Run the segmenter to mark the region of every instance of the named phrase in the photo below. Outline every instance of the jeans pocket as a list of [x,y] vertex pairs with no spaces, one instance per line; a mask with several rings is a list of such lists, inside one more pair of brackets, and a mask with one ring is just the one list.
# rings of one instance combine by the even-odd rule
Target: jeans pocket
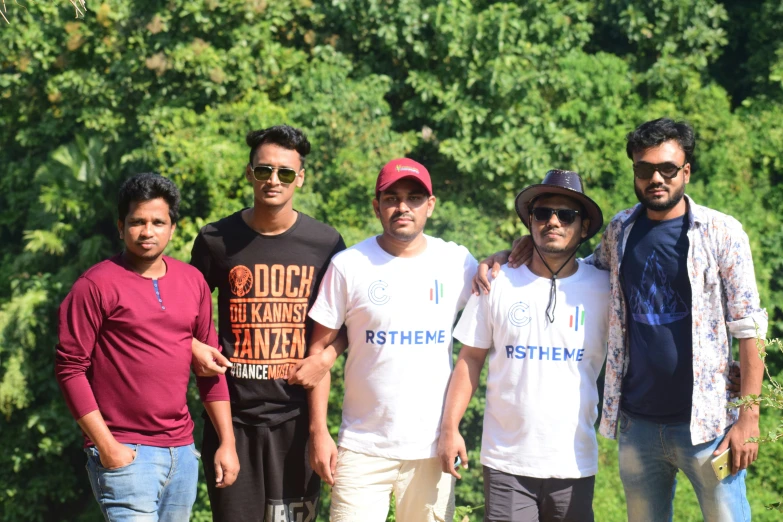
[[194,456],[198,459],[202,458],[201,457],[201,452],[200,452],[196,449],[194,444],[191,444],[189,447]]
[[104,467],[100,459],[100,455],[97,448],[93,447],[95,457],[96,461],[96,466],[103,472],[112,472],[122,470],[129,467],[135,463],[138,457],[139,448],[140,444],[122,444],[134,451],[133,459],[129,463],[122,466],[117,467],[113,468],[108,468]]
[[621,411],[618,415],[619,433],[627,433],[631,426],[631,418],[625,414]]

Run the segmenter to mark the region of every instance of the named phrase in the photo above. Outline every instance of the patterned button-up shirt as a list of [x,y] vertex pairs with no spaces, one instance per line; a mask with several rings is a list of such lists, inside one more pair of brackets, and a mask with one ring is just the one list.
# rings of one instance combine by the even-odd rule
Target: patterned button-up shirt
[[[760,306],[751,253],[747,236],[737,220],[720,212],[698,205],[687,196],[689,227],[687,234],[689,241],[687,267],[692,293],[693,384],[690,430],[692,443],[697,444],[713,440],[737,420],[737,409],[727,409],[728,400],[727,383],[731,360],[731,338],[765,337],[768,323],[767,314]],[[618,413],[621,404],[622,382],[629,363],[625,318],[626,308],[620,273],[626,242],[636,219],[644,209],[638,204],[633,208],[622,211],[615,216],[604,232],[601,243],[588,261],[598,267],[610,271],[610,320],[603,409],[599,433],[608,438],[615,438]]]

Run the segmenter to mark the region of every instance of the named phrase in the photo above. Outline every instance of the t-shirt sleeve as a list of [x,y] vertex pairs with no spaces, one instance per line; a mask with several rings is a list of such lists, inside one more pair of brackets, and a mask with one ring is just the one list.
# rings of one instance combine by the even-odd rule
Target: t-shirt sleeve
[[454,337],[465,345],[482,349],[487,349],[491,348],[493,339],[492,323],[489,319],[489,300],[492,293],[488,294],[483,294],[479,296],[471,295],[459,321],[453,333]]
[[343,238],[341,234],[338,233],[338,240],[331,254],[330,255],[330,259],[347,248]]
[[317,298],[308,315],[313,320],[328,328],[334,329],[338,329],[343,325],[345,318],[347,298],[347,285],[343,274],[336,267],[333,260],[329,266],[324,276],[320,286]]
[[[193,333],[194,337],[201,342],[222,351],[222,348],[219,342],[213,320],[213,310],[210,290],[204,280],[197,276],[201,280],[197,283],[202,287],[198,316],[195,329]],[[211,377],[197,377],[196,380],[202,402],[229,401],[229,395],[225,375],[218,375]]]
[[55,375],[71,414],[76,420],[99,408],[86,374],[91,365],[91,358],[103,321],[103,314],[101,297],[98,287],[91,281],[83,277],[77,280],[59,308],[59,319],[58,330],[59,342],[56,348],[55,365]]
[[458,303],[458,309],[461,310],[464,308],[472,294],[472,280],[477,270],[478,263],[476,259],[463,247],[465,254],[463,270],[464,273],[463,278],[463,288]]
[[202,230],[197,236],[192,247],[190,264],[199,270],[209,286],[210,291],[214,290],[217,285],[212,270],[212,258],[210,250]]

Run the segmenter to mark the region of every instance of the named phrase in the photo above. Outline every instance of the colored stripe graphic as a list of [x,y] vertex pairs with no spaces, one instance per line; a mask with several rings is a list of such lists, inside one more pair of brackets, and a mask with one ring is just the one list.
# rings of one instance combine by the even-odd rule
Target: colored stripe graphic
[[577,305],[576,310],[575,316],[576,320],[574,321],[575,323],[575,331],[578,331],[579,325],[578,321],[579,315],[579,308]]
[[435,280],[435,301],[437,305],[439,302],[439,293],[438,291],[439,287],[438,282],[439,281]]
[[583,325],[584,325],[585,315],[585,311],[583,310],[581,315],[580,324]]

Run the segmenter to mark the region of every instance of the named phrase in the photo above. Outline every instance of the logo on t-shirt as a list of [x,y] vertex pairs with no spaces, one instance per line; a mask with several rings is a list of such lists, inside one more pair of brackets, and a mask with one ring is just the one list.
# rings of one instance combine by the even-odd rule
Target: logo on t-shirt
[[378,280],[370,283],[368,290],[368,299],[374,304],[379,305],[383,305],[387,303],[391,300],[391,296],[388,290],[387,291],[389,284],[382,280]]
[[444,295],[444,290],[443,283],[439,284],[438,280],[435,279],[434,286],[429,289],[429,300],[435,302],[435,304],[439,304],[440,299],[442,299]]
[[523,327],[528,325],[532,320],[529,314],[529,305],[521,301],[511,306],[508,313],[508,319],[511,324],[517,327]]
[[584,326],[585,320],[585,310],[577,306],[574,313],[570,315],[569,320],[569,327],[573,327],[575,331],[578,331],[580,326]]
[[253,287],[253,276],[251,270],[245,266],[241,265],[238,265],[231,269],[228,277],[231,290],[237,297],[242,297],[248,293]]
[[666,276],[664,270],[660,264],[656,252],[653,252],[645,262],[641,283],[638,287],[633,289],[630,301],[631,312],[635,321],[649,325],[660,325],[669,324],[687,317],[690,312],[688,305],[672,287]]

